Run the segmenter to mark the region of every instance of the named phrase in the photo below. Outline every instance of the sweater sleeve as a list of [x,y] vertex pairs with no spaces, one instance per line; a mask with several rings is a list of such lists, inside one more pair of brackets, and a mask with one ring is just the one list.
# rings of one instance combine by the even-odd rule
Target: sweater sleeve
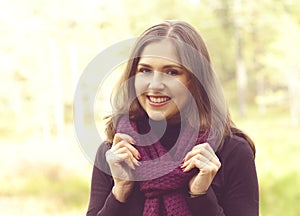
[[207,193],[193,198],[187,198],[187,201],[192,210],[194,216],[195,215],[217,216],[221,216],[225,215],[222,208],[218,203],[218,201],[212,187],[209,187]]
[[208,190],[206,194],[193,198],[188,198],[188,203],[193,211],[194,215],[221,216],[259,216],[258,191],[258,184],[255,164],[254,161],[254,157],[251,149],[244,139],[237,138],[238,142],[231,151],[224,152],[226,154],[221,154],[220,159],[222,163],[222,173],[224,180],[224,184],[222,190],[222,194],[218,200],[212,186]]
[[88,216],[119,216],[125,204],[118,201],[114,196],[111,191],[113,186],[113,180],[109,173],[109,169],[105,159],[105,153],[108,149],[108,147],[104,142],[99,148],[96,155],[95,163],[93,169],[91,184],[90,195],[88,210],[86,214]]

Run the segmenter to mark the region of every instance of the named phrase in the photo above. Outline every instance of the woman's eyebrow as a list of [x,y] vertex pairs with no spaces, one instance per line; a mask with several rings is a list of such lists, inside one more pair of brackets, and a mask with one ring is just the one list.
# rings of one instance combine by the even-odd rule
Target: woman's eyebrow
[[[183,69],[183,67],[179,65],[175,64],[167,64],[169,65],[165,65],[161,68],[165,69],[168,68],[174,68],[174,67],[178,68]],[[144,63],[139,63],[138,66],[142,66],[152,68],[152,66],[148,64]]]
[[138,63],[138,66],[151,67],[151,65],[144,63]]
[[162,68],[174,68],[174,67],[178,68],[183,69],[183,67],[179,65],[173,64],[168,64],[170,65],[166,65]]

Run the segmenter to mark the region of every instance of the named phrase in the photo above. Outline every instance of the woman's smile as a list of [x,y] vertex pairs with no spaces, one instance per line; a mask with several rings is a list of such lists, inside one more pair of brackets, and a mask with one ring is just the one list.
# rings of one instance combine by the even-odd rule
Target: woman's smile
[[159,96],[147,95],[146,97],[148,98],[149,102],[150,105],[155,106],[163,106],[167,104],[169,101],[170,103],[171,98],[167,96]]

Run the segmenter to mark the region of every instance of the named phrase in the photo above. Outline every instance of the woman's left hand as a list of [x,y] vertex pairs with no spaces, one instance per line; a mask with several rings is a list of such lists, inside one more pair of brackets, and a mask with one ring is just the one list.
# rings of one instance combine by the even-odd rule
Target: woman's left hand
[[198,168],[199,172],[190,180],[189,185],[190,195],[200,195],[206,193],[221,165],[219,160],[214,151],[208,143],[204,143],[195,146],[190,152],[188,152],[184,159],[184,163],[180,166],[184,172],[187,172],[194,168]]

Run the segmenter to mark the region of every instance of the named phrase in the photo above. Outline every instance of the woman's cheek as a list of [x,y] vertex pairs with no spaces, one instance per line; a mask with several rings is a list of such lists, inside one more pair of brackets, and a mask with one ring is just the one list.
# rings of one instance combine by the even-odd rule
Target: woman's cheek
[[137,75],[136,75],[134,84],[136,93],[137,97],[138,96],[142,94],[147,91],[146,87],[145,78],[144,80],[141,76]]

